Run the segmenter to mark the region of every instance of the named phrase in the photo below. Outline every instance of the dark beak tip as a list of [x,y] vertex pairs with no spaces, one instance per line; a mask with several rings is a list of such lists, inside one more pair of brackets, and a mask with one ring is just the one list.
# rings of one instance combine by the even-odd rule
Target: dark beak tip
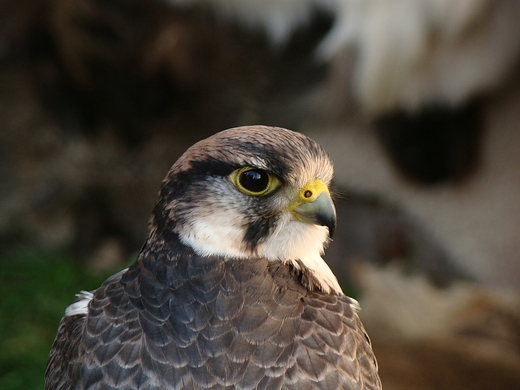
[[328,193],[323,192],[317,199],[311,202],[302,204],[296,207],[293,211],[298,215],[298,220],[309,223],[328,227],[329,238],[332,238],[336,229],[336,219],[337,219],[335,207]]
[[335,231],[335,227],[333,224],[332,226],[328,226],[329,236],[330,239],[332,239],[334,235]]
[[317,219],[319,224],[322,226],[326,226],[328,229],[329,234],[329,238],[332,238],[335,232],[336,228],[336,214],[334,213],[333,215],[329,214],[323,214],[319,215]]
[[323,221],[322,225],[328,227],[329,237],[331,239],[333,238],[336,228],[336,217],[334,216],[335,217],[326,221]]

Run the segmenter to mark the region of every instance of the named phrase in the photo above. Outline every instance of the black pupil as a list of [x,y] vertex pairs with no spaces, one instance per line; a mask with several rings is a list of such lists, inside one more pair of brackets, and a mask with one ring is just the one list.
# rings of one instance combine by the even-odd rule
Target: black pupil
[[239,181],[243,188],[249,191],[254,192],[260,192],[264,191],[267,187],[269,182],[269,177],[266,171],[260,170],[256,170],[252,169],[254,170],[250,170],[243,172],[240,176]]

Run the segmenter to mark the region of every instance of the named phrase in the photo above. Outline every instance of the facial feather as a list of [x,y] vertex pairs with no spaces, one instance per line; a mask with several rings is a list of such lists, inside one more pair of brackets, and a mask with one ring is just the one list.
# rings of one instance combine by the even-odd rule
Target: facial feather
[[[287,130],[255,126],[247,134],[234,128],[193,145],[174,165],[163,185],[163,196],[167,203],[156,206],[152,229],[162,216],[164,208],[168,210],[168,220],[161,229],[169,229],[176,233],[183,244],[189,246],[200,256],[221,256],[228,259],[240,259],[254,257],[262,257],[272,261],[288,262],[299,268],[301,263],[320,283],[319,289],[340,293],[341,289],[334,275],[321,256],[328,241],[328,228],[299,221],[288,207],[302,187],[313,180],[320,179],[328,186],[332,178],[333,172],[332,164],[326,152],[316,143],[303,135]],[[276,175],[282,184],[274,192],[264,196],[256,196],[245,194],[236,187],[229,176],[232,171],[245,166],[266,170]],[[180,180],[186,185],[177,189],[173,183]]]

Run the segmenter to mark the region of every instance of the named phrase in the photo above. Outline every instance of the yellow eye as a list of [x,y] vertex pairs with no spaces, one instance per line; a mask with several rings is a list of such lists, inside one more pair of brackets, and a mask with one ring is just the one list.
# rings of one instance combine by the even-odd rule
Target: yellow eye
[[269,193],[276,189],[279,185],[279,181],[278,178],[268,171],[261,169],[249,167],[243,167],[231,173],[230,177],[235,186],[243,192],[248,195],[261,196]]

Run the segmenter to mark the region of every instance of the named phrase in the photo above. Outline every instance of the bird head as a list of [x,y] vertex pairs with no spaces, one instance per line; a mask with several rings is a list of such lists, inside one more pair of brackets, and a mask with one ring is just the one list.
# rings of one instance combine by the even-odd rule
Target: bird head
[[316,277],[323,273],[323,290],[339,289],[336,279],[321,257],[325,246],[334,232],[336,217],[335,210],[328,187],[333,175],[332,162],[324,149],[308,137],[286,129],[263,126],[249,126],[225,130],[197,143],[190,148],[177,160],[164,180],[152,218],[152,234],[166,236],[173,234],[185,245],[201,256],[217,256],[229,259],[260,257],[273,261],[291,262],[297,266],[301,264],[313,271]]

